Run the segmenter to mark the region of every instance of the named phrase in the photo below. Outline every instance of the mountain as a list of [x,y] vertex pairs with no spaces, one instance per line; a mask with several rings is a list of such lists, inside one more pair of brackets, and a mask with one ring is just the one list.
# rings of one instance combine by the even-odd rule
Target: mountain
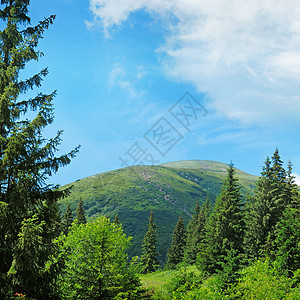
[[[165,262],[166,254],[172,238],[172,232],[180,214],[182,215],[186,226],[198,201],[201,206],[208,194],[213,204],[220,191],[227,172],[228,165],[216,161],[198,160],[190,160],[173,162],[155,166],[133,166],[103,173],[81,179],[64,187],[73,186],[70,196],[60,201],[62,213],[69,202],[74,211],[82,198],[87,217],[94,218],[100,215],[106,215],[112,219],[117,213],[126,234],[133,237],[129,256],[139,255],[142,241],[147,228],[148,218],[151,210],[153,210],[158,236],[158,250],[160,254],[160,261]],[[236,169],[237,176],[240,180],[243,194],[252,193],[257,177]]]

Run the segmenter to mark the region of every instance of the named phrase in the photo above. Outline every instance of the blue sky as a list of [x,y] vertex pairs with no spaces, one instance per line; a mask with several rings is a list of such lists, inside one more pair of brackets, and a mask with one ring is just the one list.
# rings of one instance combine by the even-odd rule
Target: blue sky
[[[30,13],[32,24],[52,14],[56,14],[56,21],[45,34],[38,47],[46,54],[39,62],[28,65],[23,76],[35,73],[42,67],[49,66],[49,73],[42,86],[42,92],[59,91],[55,101],[55,122],[45,133],[51,137],[59,129],[65,129],[61,152],[69,151],[77,145],[82,145],[81,151],[69,166],[62,169],[53,177],[53,181],[63,184],[91,175],[133,164],[194,159],[207,159],[228,163],[232,160],[235,166],[251,174],[259,175],[264,161],[278,147],[283,160],[293,162],[295,174],[300,174],[299,130],[300,120],[300,5],[294,0],[280,0],[273,3],[267,0],[237,1],[166,0],[31,0]],[[185,109],[189,124],[184,124],[184,120],[176,117],[180,107]],[[182,99],[187,91],[191,94]],[[194,109],[189,105],[194,101]]]

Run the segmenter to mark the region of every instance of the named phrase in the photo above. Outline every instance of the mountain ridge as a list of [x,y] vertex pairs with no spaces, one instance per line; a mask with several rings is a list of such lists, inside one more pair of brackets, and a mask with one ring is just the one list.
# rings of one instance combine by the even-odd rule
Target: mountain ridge
[[[147,229],[148,219],[151,209],[154,213],[155,221],[157,225],[158,239],[158,249],[161,254],[161,262],[165,260],[167,249],[171,241],[173,229],[181,213],[186,225],[194,211],[196,203],[203,204],[208,194],[213,204],[220,191],[227,173],[228,165],[216,161],[200,160],[189,160],[173,162],[152,166],[134,166],[113,170],[83,178],[65,186],[69,187],[73,185],[70,196],[60,201],[62,213],[65,209],[67,204],[71,205],[72,210],[76,209],[79,200],[82,199],[87,218],[95,218],[100,215],[106,215],[112,219],[117,213],[126,234],[133,236],[130,256],[139,255],[143,237]],[[235,167],[237,176],[240,180],[243,194],[252,193],[258,177],[244,172]]]

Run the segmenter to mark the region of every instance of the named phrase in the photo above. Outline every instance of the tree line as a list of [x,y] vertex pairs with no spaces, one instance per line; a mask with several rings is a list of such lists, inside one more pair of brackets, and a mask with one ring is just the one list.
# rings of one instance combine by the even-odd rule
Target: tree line
[[[237,282],[240,271],[258,261],[267,260],[274,265],[280,274],[299,281],[300,257],[300,199],[299,188],[295,182],[295,178],[292,174],[292,165],[289,161],[285,171],[278,149],[276,149],[271,159],[267,158],[260,177],[257,181],[253,196],[248,194],[245,198],[240,194],[241,187],[232,164],[229,165],[225,182],[213,208],[212,208],[208,197],[201,207],[197,204],[194,214],[185,229],[183,220],[180,215],[174,230],[172,242],[167,255],[167,268],[175,268],[182,263],[189,264],[196,264],[203,275],[207,277],[218,274],[222,280],[222,284],[224,289]],[[144,268],[144,272],[151,270],[157,265],[157,261],[153,259],[152,268],[148,266]],[[144,242],[144,248],[148,245]]]

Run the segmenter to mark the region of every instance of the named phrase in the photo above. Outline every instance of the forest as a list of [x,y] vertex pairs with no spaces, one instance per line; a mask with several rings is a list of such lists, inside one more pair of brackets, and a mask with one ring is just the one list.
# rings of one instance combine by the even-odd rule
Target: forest
[[285,167],[277,148],[265,161],[253,194],[242,195],[239,180],[232,163],[228,166],[226,178],[214,204],[210,200],[209,195],[204,203],[195,207],[193,216],[185,226],[182,216],[178,214],[178,221],[173,231],[172,242],[168,250],[166,265],[160,265],[157,249],[157,230],[154,211],[150,211],[147,230],[141,245],[141,255],[130,258],[127,253],[133,239],[125,234],[117,214],[112,221],[106,214],[93,219],[87,219],[83,206],[83,201],[79,199],[75,219],[69,205],[62,215],[57,201],[70,195],[71,187],[63,189],[58,185],[49,184],[48,179],[62,167],[68,165],[78,152],[79,146],[68,153],[58,156],[58,149],[62,141],[62,131],[52,138],[45,138],[44,129],[54,121],[53,100],[57,91],[47,94],[39,92],[33,98],[26,98],[26,93],[41,87],[43,79],[48,73],[47,67],[29,78],[22,78],[21,72],[30,61],[37,61],[44,54],[37,50],[38,42],[55,19],[53,14],[32,27],[28,12],[29,0],[1,0],[0,19],[7,25],[0,33],[0,179],[0,299],[25,299],[29,300],[58,299],[300,299],[300,194],[293,175],[291,161]]

